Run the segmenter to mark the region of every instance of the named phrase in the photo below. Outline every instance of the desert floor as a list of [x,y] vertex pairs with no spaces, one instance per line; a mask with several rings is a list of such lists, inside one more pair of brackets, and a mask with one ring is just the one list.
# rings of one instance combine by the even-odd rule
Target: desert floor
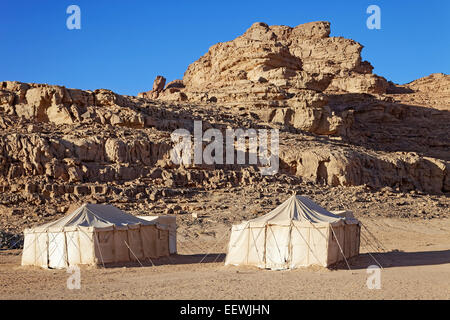
[[[101,268],[87,267],[81,269],[81,290],[71,290],[67,289],[67,280],[70,275],[64,270],[47,270],[20,266],[20,251],[3,251],[0,256],[0,299],[450,299],[450,219],[412,220],[397,218],[379,218],[360,219],[371,233],[375,235],[387,252],[376,253],[376,245],[365,242],[368,233],[363,227],[362,232],[364,236],[361,242],[361,255],[350,260],[351,271],[343,264],[332,269],[318,268],[309,268],[290,271],[272,271],[230,266],[223,266],[224,254],[228,238],[228,227],[217,227],[215,236],[207,236],[193,240],[179,238],[178,245],[179,255],[174,255],[167,259],[143,263],[143,267],[135,265]],[[368,276],[366,268],[376,263],[367,252],[371,252],[373,256],[384,267],[381,271],[381,289],[369,290],[366,283]],[[214,252],[204,258],[204,252]]]

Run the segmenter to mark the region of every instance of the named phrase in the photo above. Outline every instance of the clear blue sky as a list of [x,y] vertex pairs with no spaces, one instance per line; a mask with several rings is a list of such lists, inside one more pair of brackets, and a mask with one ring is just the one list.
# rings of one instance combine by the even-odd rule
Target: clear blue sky
[[[341,36],[353,39],[363,44],[363,59],[370,61],[375,68],[374,72],[398,83],[405,83],[437,71],[450,74],[450,0],[332,1],[320,0],[268,1],[264,0],[252,1],[216,0],[202,1],[153,1],[77,0],[33,1],[1,0],[0,13],[0,81],[9,80],[63,85],[70,88],[93,89],[106,88],[122,94],[135,95],[139,92],[149,90],[156,75],[161,74],[169,80],[181,78],[188,65],[207,52],[208,48],[215,43],[231,40],[240,35],[253,23],[258,21],[293,26],[311,21],[326,20],[331,22],[332,36]],[[76,3],[81,9],[81,30],[70,30],[66,29],[67,7]],[[381,30],[369,30],[366,26],[367,17],[366,8],[374,3],[381,8]]]

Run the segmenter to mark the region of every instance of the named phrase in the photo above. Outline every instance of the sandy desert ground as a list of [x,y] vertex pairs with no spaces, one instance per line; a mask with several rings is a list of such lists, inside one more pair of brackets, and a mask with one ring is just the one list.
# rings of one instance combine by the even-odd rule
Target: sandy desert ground
[[[216,44],[188,67],[183,77],[166,83],[165,76],[157,76],[150,89],[135,96],[121,95],[107,89],[81,90],[58,85],[7,81],[0,82],[0,299],[407,299],[450,299],[450,75],[438,72],[404,84],[397,84],[374,73],[372,65],[361,56],[363,45],[349,38],[331,36],[331,24],[326,21],[316,21],[292,27],[255,22],[237,39]],[[133,215],[173,215],[177,216],[178,254],[162,260],[133,265],[102,268],[81,268],[81,289],[69,290],[67,286],[68,273],[64,270],[45,270],[20,266],[21,248],[23,229],[61,218],[83,203],[110,204]],[[345,263],[331,269],[311,268],[288,271],[272,271],[223,265],[231,225],[269,213],[294,193],[306,196],[329,211],[351,210],[370,232],[362,228],[361,255],[350,260],[350,271]],[[267,154],[254,163],[250,158],[256,154],[249,145],[242,148],[233,137],[228,151],[226,139],[210,152],[219,159],[212,164],[188,161],[179,166],[172,156],[176,145],[171,134],[180,128],[193,135],[199,122],[199,134],[215,128],[218,142],[229,129],[270,130],[278,142],[270,148],[277,174],[266,176],[259,169],[266,164]],[[372,257],[381,263],[381,289],[369,290],[367,286],[367,267],[376,263]],[[248,160],[244,165],[233,162],[239,151]],[[224,153],[233,157],[231,163],[219,160]],[[206,147],[207,140],[203,135],[200,146]],[[258,151],[267,150],[263,142]]]
[[[227,244],[228,228],[222,226],[215,228],[216,236],[200,238],[195,241],[179,238],[178,244],[179,254],[164,260],[154,261],[155,267],[146,261],[143,267],[135,265],[101,268],[81,268],[81,290],[69,290],[66,285],[69,274],[64,270],[47,270],[20,266],[20,251],[3,251],[0,256],[0,299],[203,299],[422,299],[450,299],[450,218],[428,220],[392,218],[360,218],[365,226],[375,235],[387,252],[375,253],[377,249],[376,244],[368,245],[364,240],[369,235],[366,231],[361,244],[361,255],[350,260],[351,271],[344,264],[332,269],[314,267],[289,271],[272,271],[249,268],[225,266],[223,262],[225,249]],[[366,252],[371,252],[384,268],[381,272],[381,289],[368,290],[366,267],[376,263]],[[200,262],[207,251],[214,252]]]

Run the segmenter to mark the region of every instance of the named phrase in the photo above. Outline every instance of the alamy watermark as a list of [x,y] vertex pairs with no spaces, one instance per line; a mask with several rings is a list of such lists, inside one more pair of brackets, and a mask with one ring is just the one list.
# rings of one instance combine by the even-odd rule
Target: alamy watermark
[[203,132],[203,126],[201,121],[194,121],[194,130],[193,137],[189,130],[185,129],[177,129],[171,134],[171,138],[175,145],[171,152],[171,159],[174,164],[181,165],[197,165],[206,164],[231,165],[235,164],[240,165],[259,165],[261,174],[264,175],[273,175],[277,173],[279,168],[279,131],[276,129],[267,130],[269,129],[225,129],[225,140],[222,130],[211,128]]
[[66,12],[66,13],[71,15],[66,19],[66,25],[69,30],[72,30],[77,29],[77,30],[81,29],[81,10],[79,6],[77,5],[71,5],[67,7]]
[[375,265],[371,265],[366,269],[366,273],[369,274],[369,275],[366,282],[367,287],[371,290],[374,289],[381,289],[381,269],[379,266]]
[[376,29],[378,30],[381,29],[381,10],[379,6],[377,5],[371,5],[367,8],[366,13],[368,14],[372,14],[367,18],[366,23],[367,28],[371,30]]
[[66,272],[69,274],[71,274],[67,280],[67,288],[70,290],[77,290],[81,289],[81,272],[79,267],[75,265],[69,267]]
[[[71,15],[66,19],[66,25],[69,30],[77,30],[81,29],[81,8],[77,5],[69,5],[66,10],[66,13]],[[377,30],[381,29],[381,8],[377,5],[371,5],[366,8],[366,13],[371,15],[366,19],[366,25],[369,30],[377,29]]]

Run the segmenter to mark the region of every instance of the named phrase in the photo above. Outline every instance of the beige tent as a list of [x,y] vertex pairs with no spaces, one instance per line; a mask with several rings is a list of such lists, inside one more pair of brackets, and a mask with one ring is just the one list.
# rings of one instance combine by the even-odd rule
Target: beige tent
[[56,221],[31,229],[24,229],[24,248],[22,256],[22,265],[33,265],[48,268],[65,268],[69,266],[83,264],[101,264],[145,260],[149,258],[156,258],[169,255],[169,232],[167,226],[150,221],[143,220],[122,211],[110,205],[85,204],[70,214]]
[[175,254],[177,253],[176,232],[177,227],[176,224],[176,216],[170,215],[162,215],[160,216],[137,216],[138,218],[143,219],[149,221],[151,221],[168,226],[169,230],[169,250],[170,254]]
[[292,196],[278,207],[266,215],[242,223],[238,225],[233,225],[225,265],[253,265],[261,268],[276,269],[292,269],[305,266],[316,265],[327,267],[337,262],[351,257],[359,254],[360,236],[360,222],[354,218],[341,217],[334,214],[321,207],[308,198],[300,196]]

